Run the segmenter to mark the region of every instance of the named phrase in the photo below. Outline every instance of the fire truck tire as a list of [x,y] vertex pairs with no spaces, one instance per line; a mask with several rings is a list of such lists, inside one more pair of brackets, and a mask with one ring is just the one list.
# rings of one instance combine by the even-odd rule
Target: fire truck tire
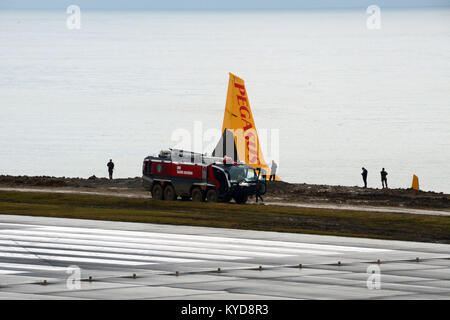
[[247,202],[248,198],[248,196],[246,195],[241,195],[243,196],[239,196],[234,198],[236,202],[236,203],[241,204],[245,204]]
[[203,200],[203,194],[200,188],[194,188],[191,193],[192,201],[195,202],[202,202]]
[[218,196],[217,191],[213,189],[209,189],[206,194],[206,201],[209,202],[217,202],[218,200]]
[[161,185],[157,183],[158,184],[154,184],[151,191],[152,194],[152,198],[156,200],[163,200],[163,191]]
[[164,189],[164,199],[166,200],[173,201],[177,199],[177,195],[176,195],[174,187],[172,185],[168,184]]

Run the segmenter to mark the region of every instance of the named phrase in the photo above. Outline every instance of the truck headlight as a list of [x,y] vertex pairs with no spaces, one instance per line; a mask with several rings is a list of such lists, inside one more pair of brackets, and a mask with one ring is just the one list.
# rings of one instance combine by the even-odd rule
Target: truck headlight
[[249,183],[245,182],[241,182],[240,181],[239,186],[248,187],[249,185]]

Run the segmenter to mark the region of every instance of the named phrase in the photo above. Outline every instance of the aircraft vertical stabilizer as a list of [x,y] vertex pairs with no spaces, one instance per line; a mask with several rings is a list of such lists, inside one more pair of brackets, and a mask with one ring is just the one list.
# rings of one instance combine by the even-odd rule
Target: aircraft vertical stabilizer
[[222,130],[222,136],[212,155],[220,157],[225,156],[232,157],[235,162],[239,160],[254,168],[263,168],[267,175],[270,175],[270,169],[265,161],[260,147],[260,143],[250,105],[247,93],[245,87],[244,80],[230,73],[227,97]]

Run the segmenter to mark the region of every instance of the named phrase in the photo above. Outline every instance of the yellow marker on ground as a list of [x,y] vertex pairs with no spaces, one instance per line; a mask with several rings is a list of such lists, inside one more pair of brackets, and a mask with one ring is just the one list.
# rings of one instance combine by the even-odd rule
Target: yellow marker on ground
[[419,182],[418,175],[417,177],[414,173],[413,178],[412,185],[412,189],[417,190],[419,190]]

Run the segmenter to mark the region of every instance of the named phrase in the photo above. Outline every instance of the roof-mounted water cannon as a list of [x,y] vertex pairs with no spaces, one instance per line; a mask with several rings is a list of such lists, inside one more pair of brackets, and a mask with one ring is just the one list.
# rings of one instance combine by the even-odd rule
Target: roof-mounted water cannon
[[158,155],[159,158],[166,159],[170,160],[171,158],[171,151],[169,150],[161,150],[159,154]]

